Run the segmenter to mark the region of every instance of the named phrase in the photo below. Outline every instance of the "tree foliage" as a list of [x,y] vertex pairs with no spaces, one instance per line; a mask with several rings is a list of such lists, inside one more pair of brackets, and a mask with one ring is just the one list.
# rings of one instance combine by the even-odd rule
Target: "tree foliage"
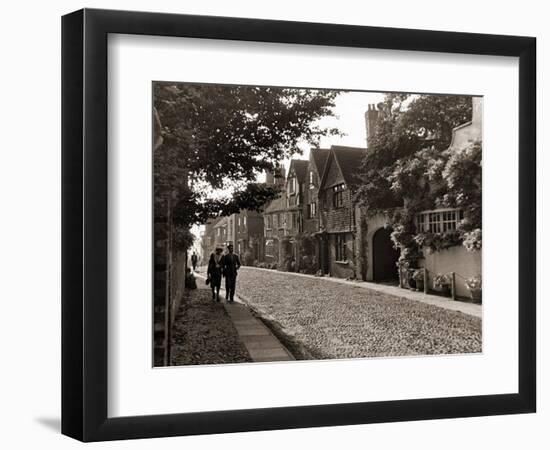
[[[479,242],[472,243],[471,249],[481,245],[481,143],[477,142],[462,149],[449,151],[453,129],[471,119],[472,108],[471,97],[455,96],[388,94],[378,107],[379,113],[376,132],[369,140],[369,148],[360,172],[361,185],[355,199],[371,213],[382,211],[391,212],[394,243],[401,248],[401,260],[413,265],[420,255],[419,249],[423,246],[436,250],[458,244],[468,236],[470,240],[479,235]],[[443,235],[432,235],[417,232],[414,222],[417,212],[441,207],[463,208],[464,218],[457,232]]]
[[[280,161],[299,151],[297,145],[301,142],[317,143],[319,138],[328,134],[337,134],[337,130],[319,127],[317,120],[331,114],[337,92],[306,89],[212,85],[163,82],[155,82],[154,87],[154,106],[160,119],[163,144],[154,152],[155,195],[157,199],[170,191],[176,198],[175,218],[179,223],[188,225],[204,222],[208,217],[231,214],[242,209],[259,209],[261,205],[279,195],[273,187],[255,183],[260,172],[274,170]],[[234,190],[234,194],[230,197],[211,194],[215,191]]]
[[[423,196],[433,187],[437,185],[431,178],[437,177],[443,162],[440,158],[451,142],[453,128],[471,119],[471,98],[462,96],[412,95],[408,94],[387,94],[383,102],[378,105],[378,118],[374,136],[369,137],[369,149],[360,172],[362,184],[356,196],[360,203],[372,210],[384,209],[403,205],[404,193],[410,192],[410,185],[417,179]],[[421,180],[416,177],[425,172]]]

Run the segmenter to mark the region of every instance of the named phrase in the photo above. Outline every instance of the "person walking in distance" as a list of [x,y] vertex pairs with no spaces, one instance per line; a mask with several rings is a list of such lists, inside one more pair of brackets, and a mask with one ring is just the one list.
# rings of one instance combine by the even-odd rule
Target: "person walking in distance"
[[211,287],[213,300],[219,302],[220,300],[219,296],[219,292],[221,287],[221,283],[223,267],[223,261],[222,248],[215,248],[215,253],[211,254],[207,270],[207,284],[209,283]]
[[236,280],[238,271],[241,265],[240,261],[239,256],[233,253],[233,245],[229,244],[227,247],[228,252],[223,258],[223,274],[225,277],[226,281],[225,285],[226,289],[226,300],[230,303],[234,302],[234,298],[236,286]]
[[196,270],[197,263],[198,261],[198,257],[194,251],[191,257],[191,261],[194,273]]

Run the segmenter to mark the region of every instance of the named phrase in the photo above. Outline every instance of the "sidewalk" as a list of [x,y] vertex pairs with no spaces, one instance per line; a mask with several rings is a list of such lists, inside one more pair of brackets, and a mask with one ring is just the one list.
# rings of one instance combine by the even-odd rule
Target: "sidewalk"
[[[291,361],[295,359],[290,353],[263,323],[253,315],[250,309],[237,295],[234,303],[222,302],[236,329],[240,339],[246,348],[254,362]],[[204,275],[195,272],[195,276],[199,279],[196,281],[204,283],[205,279]],[[225,298],[225,290],[222,286],[220,293],[221,298]]]
[[457,311],[475,317],[482,318],[482,305],[460,301],[453,301],[452,299],[430,294],[425,294],[422,292],[417,292],[401,288],[397,286],[385,285],[372,282],[362,281],[356,281],[326,276],[322,277],[318,277],[313,275],[290,272],[279,272],[268,269],[264,269],[250,266],[246,266],[245,270],[254,270],[266,272],[274,272],[286,274],[290,276],[303,277],[318,280],[320,282],[330,282],[350,285],[356,287],[379,292],[387,294],[395,297],[408,299],[421,302],[449,310]]

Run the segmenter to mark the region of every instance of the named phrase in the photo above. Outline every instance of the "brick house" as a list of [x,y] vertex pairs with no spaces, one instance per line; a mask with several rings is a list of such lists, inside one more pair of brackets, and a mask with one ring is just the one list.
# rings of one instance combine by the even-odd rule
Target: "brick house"
[[330,150],[331,149],[311,148],[309,157],[303,199],[304,206],[303,223],[303,234],[308,238],[304,243],[303,253],[310,258],[311,266],[311,270],[316,272],[320,269],[321,241],[319,237],[320,227],[319,194],[319,188],[322,175]]
[[203,264],[207,264],[210,256],[215,251],[216,243],[216,236],[217,230],[215,227],[222,218],[218,217],[207,220],[204,226],[204,230],[202,234],[202,239],[201,248],[202,256],[201,260]]
[[264,260],[268,263],[276,263],[281,267],[288,251],[288,248],[281,249],[286,233],[286,194],[283,192],[280,197],[272,201],[265,207],[263,215],[264,231]]
[[320,230],[318,235],[320,239],[320,265],[323,273],[342,278],[356,278],[356,209],[353,202],[353,191],[356,180],[354,179],[365,155],[367,148],[336,146],[332,146],[328,154],[319,186],[320,220],[319,224]]
[[[290,163],[285,186],[286,196],[286,223],[285,227],[287,239],[290,246],[289,253],[285,255],[285,259],[290,258],[293,263],[294,270],[299,270],[301,265],[302,252],[301,237],[303,231],[304,209],[305,211],[304,196],[306,188],[307,174],[309,164],[307,160],[292,159]],[[287,247],[285,242],[285,248]]]
[[218,247],[225,248],[228,242],[228,217],[220,217],[213,226],[214,234],[214,248]]
[[264,233],[263,242],[264,248],[262,261],[268,263],[273,263],[282,264],[280,247],[282,243],[283,238],[286,234],[286,215],[287,203],[285,185],[285,173],[284,168],[280,167],[275,173],[266,173],[266,184],[279,187],[281,190],[281,195],[267,204],[264,208],[262,215],[263,219]]
[[264,228],[263,217],[261,213],[254,211],[242,210],[237,214],[233,214],[227,218],[227,241],[232,243],[234,247],[234,251],[241,257],[241,264],[251,265],[256,261],[263,261],[264,249]]

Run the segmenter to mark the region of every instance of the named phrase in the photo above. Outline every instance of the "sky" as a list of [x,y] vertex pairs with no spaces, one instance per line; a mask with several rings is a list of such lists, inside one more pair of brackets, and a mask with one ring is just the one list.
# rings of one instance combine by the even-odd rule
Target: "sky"
[[[359,147],[366,147],[366,135],[365,114],[369,104],[376,104],[382,101],[384,97],[384,93],[366,92],[345,92],[336,97],[334,111],[335,117],[326,117],[318,121],[319,125],[338,129],[345,135],[341,136],[330,136],[321,138],[320,148],[328,148],[332,145],[339,145]],[[303,153],[302,155],[296,155],[295,158],[300,159],[308,159],[309,155],[310,145],[302,142],[299,146]],[[198,238],[203,228],[202,226],[194,226],[192,231],[198,239],[195,245],[200,245]],[[285,168],[288,169],[290,161],[286,160],[284,163]],[[265,176],[261,175],[257,181],[265,181]]]
[[[383,100],[384,94],[380,93],[362,92],[347,92],[339,95],[335,100],[335,107],[332,109],[337,117],[327,117],[319,121],[319,125],[337,128],[346,135],[342,136],[331,136],[322,138],[320,148],[327,148],[333,145],[339,145],[361,147],[366,147],[366,142],[365,113],[369,104],[377,104]],[[307,151],[300,159],[307,159],[309,155],[309,147],[307,147]]]
[[[358,147],[366,147],[366,139],[365,114],[369,104],[376,104],[382,101],[384,97],[384,93],[365,92],[347,92],[339,95],[335,100],[335,106],[333,109],[335,116],[331,117],[325,117],[317,122],[320,126],[339,129],[345,135],[341,136],[334,136],[322,137],[320,143],[320,148],[330,148],[331,145],[338,145]],[[298,147],[303,151],[303,155],[295,155],[295,159],[309,159],[310,144],[302,143]],[[283,163],[287,170],[291,160],[285,160]],[[263,181],[264,177],[260,176],[259,181]]]

